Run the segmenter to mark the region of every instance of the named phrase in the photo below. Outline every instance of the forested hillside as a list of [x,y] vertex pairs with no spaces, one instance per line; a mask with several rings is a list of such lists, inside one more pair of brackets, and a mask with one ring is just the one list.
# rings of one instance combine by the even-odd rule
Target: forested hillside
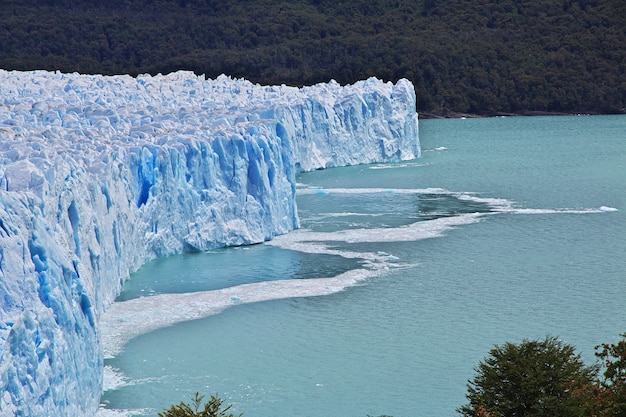
[[117,74],[166,73],[183,68],[214,77],[222,73],[265,84],[309,84],[334,79],[343,84],[372,76],[394,81],[405,76],[415,84],[419,112],[441,114],[450,112],[483,114],[549,112],[625,113],[626,103],[626,0],[191,0],[2,0],[0,7],[0,68],[21,70],[44,69],[68,72]]

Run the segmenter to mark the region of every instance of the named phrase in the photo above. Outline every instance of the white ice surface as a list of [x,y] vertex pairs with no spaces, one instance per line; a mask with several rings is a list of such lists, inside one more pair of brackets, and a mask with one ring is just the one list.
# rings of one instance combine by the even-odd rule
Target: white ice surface
[[[286,86],[261,86],[223,76],[210,81],[186,71],[156,76],[92,76],[43,72],[0,72],[0,416],[91,416],[97,408],[102,387],[103,360],[101,319],[130,273],[150,259],[182,252],[267,241],[299,226],[295,201],[295,172],[350,164],[410,160],[420,155],[413,85],[404,79],[394,85],[371,79],[345,87],[333,82],[300,89]],[[283,289],[286,294],[302,291],[295,286]]]

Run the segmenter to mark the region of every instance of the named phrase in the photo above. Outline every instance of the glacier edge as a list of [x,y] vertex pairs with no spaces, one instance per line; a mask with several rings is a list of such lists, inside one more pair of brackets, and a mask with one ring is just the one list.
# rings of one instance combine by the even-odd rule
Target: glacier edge
[[297,172],[353,164],[412,159],[420,155],[414,88],[408,80],[388,84],[373,78],[346,87],[332,82],[309,87],[261,86],[220,75],[215,81],[183,71],[167,75],[130,77],[66,74],[41,71],[13,72],[0,70],[0,416],[92,415],[97,408],[102,387],[102,351],[98,334],[99,319],[118,294],[125,279],[149,259],[189,251],[201,251],[216,247],[259,243],[298,227],[294,177]]

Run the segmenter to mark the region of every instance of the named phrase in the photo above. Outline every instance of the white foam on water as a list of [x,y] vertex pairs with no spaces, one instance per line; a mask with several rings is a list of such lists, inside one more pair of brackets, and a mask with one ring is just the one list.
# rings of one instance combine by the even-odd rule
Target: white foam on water
[[134,415],[136,410],[124,410],[110,409],[104,408],[101,406],[96,413],[95,417],[129,417],[133,415]]
[[297,230],[288,234],[279,236],[266,244],[278,246],[289,249],[301,250],[301,243],[323,242],[367,243],[400,242],[414,241],[442,236],[445,232],[455,227],[474,223],[487,213],[470,213],[449,217],[443,217],[431,220],[416,222],[408,225],[392,228],[375,228],[342,230],[334,232],[316,232],[308,230]]
[[104,405],[101,405],[97,411],[94,417],[130,417],[140,415],[146,415],[153,410],[141,409],[110,409],[104,408]]
[[393,165],[385,165],[381,164],[379,165],[375,165],[368,168],[368,169],[373,170],[391,169],[404,168],[408,166],[407,164],[400,164],[392,166]]
[[481,197],[477,196],[473,193],[465,192],[467,193],[450,193],[455,197],[460,200],[469,201],[486,204],[490,206],[493,210],[499,212],[507,210],[511,210],[515,203],[511,200],[496,198],[485,197]]
[[355,269],[330,278],[297,279],[268,281],[241,285],[217,290],[177,294],[161,294],[114,303],[103,317],[100,327],[105,358],[112,358],[121,352],[125,344],[133,338],[151,331],[178,323],[207,317],[218,313],[231,306],[242,304],[288,298],[326,295],[341,291],[365,279],[379,274],[388,267],[386,265],[379,268]]
[[[310,188],[304,187],[297,190],[298,195],[317,194],[370,194],[385,193],[408,194],[448,195],[461,200],[479,203],[483,203],[490,206],[493,210],[493,212],[527,214],[559,214],[563,213],[578,214],[582,214],[619,211],[618,209],[610,206],[601,206],[597,208],[549,208],[545,209],[529,208],[520,208],[515,206],[515,202],[507,199],[487,197],[481,197],[472,192],[455,192],[440,188],[427,188],[409,189],[399,188],[395,189],[379,188]],[[359,215],[356,213],[349,213],[348,215]]]
[[336,213],[322,213],[325,215],[321,218],[332,217],[378,217],[387,216],[390,214],[388,213],[367,213],[345,212],[338,212]]
[[106,391],[129,385],[131,385],[126,376],[118,369],[111,366],[105,365],[103,369],[103,391]]
[[385,164],[380,164],[374,165],[369,167],[370,170],[397,169],[406,168],[418,167],[421,167],[431,165],[427,163],[416,162],[414,163],[407,163]]
[[449,194],[455,196],[458,194],[441,188],[408,189],[402,188],[396,188],[392,189],[388,188],[330,188],[308,187],[297,188],[297,194],[300,195],[323,194],[368,194],[387,193],[406,194],[443,194],[441,195]]
[[617,211],[619,210],[602,206],[599,208],[584,208],[580,209],[568,208],[544,209],[528,208],[514,208],[498,210],[498,212],[506,213],[521,214],[527,214],[531,215],[538,214],[593,214]]
[[321,189],[317,188],[319,189],[310,189],[310,194],[316,194],[321,195],[328,194],[328,191],[324,190],[325,189]]
[[411,195],[418,195],[422,194],[431,195],[447,195],[461,200],[487,204],[496,211],[500,211],[512,209],[514,202],[510,200],[498,198],[486,197],[481,197],[472,192],[455,192],[440,188],[419,188],[415,189],[407,188],[396,188],[392,189],[384,188],[316,188],[302,187],[297,190],[298,195],[325,194],[376,194],[389,193]]
[[352,251],[335,249],[328,248],[328,242],[316,241],[308,241],[306,235],[313,233],[309,231],[303,231],[304,233],[301,240],[297,238],[266,243],[271,245],[280,247],[284,249],[302,252],[303,253],[314,254],[335,255],[343,257],[347,259],[361,259],[365,261],[367,265],[373,265],[380,262],[385,262],[387,258],[376,253]]

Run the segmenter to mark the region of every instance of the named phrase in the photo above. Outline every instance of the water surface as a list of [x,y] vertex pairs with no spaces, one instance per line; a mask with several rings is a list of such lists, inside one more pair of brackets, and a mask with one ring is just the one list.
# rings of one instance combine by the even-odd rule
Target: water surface
[[595,344],[615,341],[626,328],[626,116],[581,116],[577,117],[527,117],[419,121],[424,156],[416,161],[325,170],[300,175],[298,203],[302,229],[267,244],[173,257],[148,264],[129,280],[119,300],[139,300],[151,317],[200,311],[182,300],[185,292],[195,292],[201,300],[220,300],[220,313],[190,321],[183,321],[134,337],[106,361],[108,390],[103,395],[104,412],[152,416],[172,404],[191,399],[194,392],[217,393],[246,417],[304,416],[317,417],[361,417],[385,414],[397,417],[452,417],[465,400],[466,381],[473,376],[473,368],[494,344],[555,335],[576,346],[586,362],[592,363]]

